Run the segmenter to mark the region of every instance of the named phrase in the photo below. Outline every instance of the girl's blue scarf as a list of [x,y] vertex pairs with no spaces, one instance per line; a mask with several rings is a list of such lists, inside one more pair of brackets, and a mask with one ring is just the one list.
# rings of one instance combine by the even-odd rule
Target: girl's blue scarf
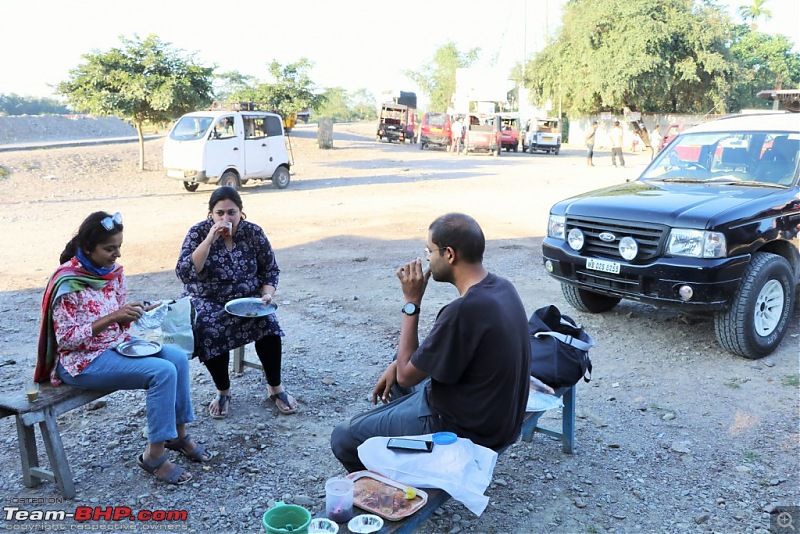
[[88,257],[86,257],[82,250],[79,247],[75,255],[79,261],[84,268],[86,270],[98,276],[104,276],[110,273],[117,267],[115,263],[112,267],[98,267],[94,265]]

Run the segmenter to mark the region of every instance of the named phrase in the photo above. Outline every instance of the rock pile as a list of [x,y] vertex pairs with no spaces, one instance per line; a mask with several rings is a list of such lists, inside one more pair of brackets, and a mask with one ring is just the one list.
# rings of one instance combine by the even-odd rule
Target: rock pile
[[89,115],[24,115],[20,116],[0,116],[0,145],[20,144],[53,141],[64,141],[88,139],[128,137],[136,135],[136,130],[132,125],[116,117],[101,117]]

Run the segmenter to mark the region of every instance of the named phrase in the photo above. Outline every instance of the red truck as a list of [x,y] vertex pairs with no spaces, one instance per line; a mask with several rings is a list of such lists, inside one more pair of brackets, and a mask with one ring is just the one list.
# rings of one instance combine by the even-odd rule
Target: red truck
[[501,119],[500,115],[485,115],[472,113],[467,116],[466,126],[466,130],[464,138],[464,153],[468,154],[471,152],[483,152],[488,153],[494,156],[499,156],[502,144],[501,135]]
[[450,150],[452,142],[452,124],[451,117],[445,113],[429,112],[424,115],[420,128],[420,150],[424,149],[430,146],[439,146]]
[[501,147],[507,151],[512,151],[517,152],[519,144],[520,120],[517,114],[501,114],[501,121],[502,126],[501,133]]

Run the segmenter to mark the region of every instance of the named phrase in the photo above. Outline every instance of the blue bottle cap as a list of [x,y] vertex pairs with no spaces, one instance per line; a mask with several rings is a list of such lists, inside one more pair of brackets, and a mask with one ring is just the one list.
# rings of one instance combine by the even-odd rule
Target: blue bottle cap
[[452,432],[437,432],[432,435],[433,442],[439,445],[443,445],[455,443],[457,439],[457,435]]

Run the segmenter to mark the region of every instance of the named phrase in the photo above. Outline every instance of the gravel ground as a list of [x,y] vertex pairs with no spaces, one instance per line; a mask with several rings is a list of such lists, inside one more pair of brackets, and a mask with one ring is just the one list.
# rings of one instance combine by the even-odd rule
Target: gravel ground
[[[260,516],[277,501],[299,504],[316,513],[324,509],[324,480],[343,473],[327,444],[332,426],[368,408],[372,385],[394,353],[403,298],[393,272],[397,265],[421,254],[428,223],[442,212],[460,210],[476,216],[487,236],[486,266],[515,283],[529,312],[551,302],[583,324],[599,343],[592,353],[594,379],[578,388],[576,453],[565,456],[556,440],[537,434],[532,443],[518,442],[499,458],[488,493],[490,505],[479,518],[452,500],[427,522],[421,532],[475,533],[592,532],[768,532],[770,512],[777,505],[800,504],[798,442],[798,313],[785,341],[773,355],[753,362],[726,353],[715,342],[710,321],[626,301],[610,312],[593,316],[570,309],[542,267],[540,248],[549,204],[571,194],[635,178],[647,161],[644,155],[629,154],[627,169],[612,169],[608,153],[596,155],[597,168],[585,168],[581,149],[567,146],[559,156],[504,154],[499,158],[453,156],[442,151],[420,151],[417,145],[375,143],[373,124],[336,125],[334,150],[318,150],[312,124],[292,132],[293,172],[290,187],[280,192],[267,183],[247,185],[242,192],[247,218],[265,227],[283,272],[277,295],[285,338],[284,383],[300,402],[300,413],[283,417],[266,399],[266,381],[252,368],[233,378],[233,404],[227,420],[212,420],[205,412],[214,388],[203,366],[191,361],[196,420],[189,431],[215,454],[205,467],[178,459],[195,477],[188,486],[161,485],[136,466],[135,459],[143,447],[144,393],[121,391],[58,418],[63,440],[77,483],[77,499],[62,504],[54,484],[23,487],[13,418],[1,419],[0,491],[6,508],[74,510],[76,506],[128,506],[136,510],[187,510],[190,519],[171,528],[200,533],[260,532]],[[123,212],[126,228],[122,260],[135,298],[173,298],[181,290],[172,268],[186,229],[205,216],[210,185],[188,194],[179,183],[165,178],[160,163],[162,140],[146,141],[146,172],[136,172],[136,143],[0,153],[0,165],[11,174],[0,180],[0,192],[8,201],[0,216],[1,227],[13,230],[0,269],[0,376],[9,391],[20,390],[32,374],[42,289],[63,247],[86,214],[97,209]],[[457,296],[453,287],[433,283],[423,301],[422,329],[429,328],[439,307]],[[67,522],[26,523],[5,516],[0,528],[17,531],[74,530],[87,525]],[[94,529],[166,530],[168,524],[100,524]],[[551,413],[543,420],[557,426],[559,413]]]

